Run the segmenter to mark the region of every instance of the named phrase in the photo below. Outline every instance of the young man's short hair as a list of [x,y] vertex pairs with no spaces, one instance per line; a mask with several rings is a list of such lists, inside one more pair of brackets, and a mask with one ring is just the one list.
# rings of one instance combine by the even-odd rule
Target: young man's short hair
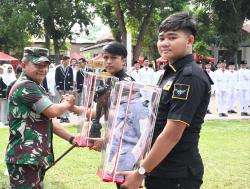
[[110,43],[103,47],[103,53],[107,53],[105,52],[109,53],[122,56],[124,58],[128,57],[127,56],[127,51],[126,49],[121,43],[117,42],[110,42]]
[[190,13],[184,12],[178,12],[180,13],[176,13],[172,15],[171,15],[164,20],[160,25],[159,29],[159,33],[169,31],[173,31],[182,30],[191,34],[195,37],[197,32],[197,26],[196,21],[188,14]]

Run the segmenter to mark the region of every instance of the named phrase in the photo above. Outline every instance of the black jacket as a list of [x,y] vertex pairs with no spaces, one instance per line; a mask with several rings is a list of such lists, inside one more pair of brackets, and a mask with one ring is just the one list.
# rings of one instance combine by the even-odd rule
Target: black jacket
[[7,96],[7,86],[3,81],[1,77],[0,78],[0,98],[6,98]]
[[80,93],[82,92],[82,89],[84,80],[84,76],[86,72],[92,72],[92,70],[87,68],[88,69],[82,70],[84,69],[80,69],[77,71],[76,80],[77,92]]
[[55,76],[56,88],[58,90],[68,91],[73,90],[73,70],[72,68],[68,66],[65,72],[62,65],[61,65],[56,68]]

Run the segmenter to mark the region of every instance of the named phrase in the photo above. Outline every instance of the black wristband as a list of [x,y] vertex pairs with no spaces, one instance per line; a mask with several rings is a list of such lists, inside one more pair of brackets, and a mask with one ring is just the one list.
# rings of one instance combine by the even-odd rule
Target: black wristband
[[72,136],[69,138],[69,143],[72,144],[72,143],[75,138],[76,137]]

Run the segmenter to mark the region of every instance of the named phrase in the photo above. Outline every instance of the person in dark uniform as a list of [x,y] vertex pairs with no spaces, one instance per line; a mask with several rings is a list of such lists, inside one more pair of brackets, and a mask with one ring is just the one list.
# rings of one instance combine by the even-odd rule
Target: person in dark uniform
[[[117,42],[112,42],[103,47],[103,55],[105,66],[105,70],[102,72],[106,72],[113,76],[117,77],[121,82],[121,80],[130,81],[134,81],[132,77],[127,74],[124,69],[125,61],[126,63],[127,51],[126,49],[121,43]],[[96,100],[97,104],[96,110],[97,114],[96,118],[92,120],[93,123],[91,132],[91,136],[96,138],[101,136],[100,135],[101,125],[99,121],[102,115],[103,114],[99,115],[99,113],[102,108],[107,106],[107,100],[103,100],[105,99],[105,95],[104,94],[99,96]],[[81,114],[83,110],[81,106],[76,106],[72,107],[71,111],[77,114]],[[100,144],[98,140],[96,143],[98,145],[94,145],[93,149],[97,150],[101,150],[101,142]]]
[[86,67],[87,61],[85,59],[81,58],[82,59],[79,59],[80,68],[77,72],[76,77],[76,85],[78,98],[76,103],[77,105],[81,105],[82,103],[82,89],[84,80],[84,76],[86,72],[92,72],[92,70]]
[[[55,76],[56,88],[60,97],[58,98],[61,99],[61,96],[68,93],[72,93],[73,91],[73,70],[69,65],[69,61],[70,57],[66,56],[63,56],[62,60],[62,64],[56,68]],[[69,118],[69,113],[67,112],[61,116],[61,122],[69,122],[68,116]]]
[[169,16],[160,25],[157,45],[159,53],[163,59],[169,60],[169,64],[165,66],[165,71],[163,75],[160,79],[159,84],[163,89],[160,101],[153,138],[153,145],[148,155],[143,161],[138,169],[134,171],[122,172],[121,175],[125,176],[125,181],[122,185],[122,189],[136,189],[141,185],[144,178],[146,189],[199,189],[201,185],[204,171],[202,160],[198,148],[201,126],[204,121],[204,117],[209,103],[211,87],[211,81],[208,75],[195,63],[192,53],[192,47],[196,33],[196,21],[187,13],[181,12]]
[[[126,49],[121,43],[117,42],[112,42],[103,47],[103,55],[105,67],[105,72],[107,72],[116,77],[121,81],[134,81],[134,79],[125,72],[124,68],[125,62],[126,64],[127,51]],[[96,113],[96,118],[92,121],[93,125],[92,125],[90,133],[92,137],[100,137],[101,133],[101,125],[99,121],[100,121],[101,115],[97,115],[100,113]],[[105,94],[98,99],[97,100],[96,112],[97,112],[102,108],[107,106],[108,100],[106,99],[105,101]],[[93,147],[91,148],[97,151],[100,151],[103,143],[102,141],[95,141]],[[83,111],[82,107],[76,106],[75,106],[70,110],[75,113],[79,114]],[[121,185],[117,184],[117,188],[119,189]]]
[[[126,63],[127,52],[126,48],[121,44],[117,42],[112,42],[103,47],[103,55],[105,67],[105,72],[107,72],[113,76],[117,77],[120,81],[123,80],[130,81],[134,80],[128,75],[127,75],[124,69],[125,61]],[[97,138],[100,137],[101,133],[100,131],[102,127],[100,123],[100,119],[102,115],[101,113],[103,112],[107,112],[108,106],[108,99],[110,95],[110,90],[106,90],[106,92],[96,100],[97,104],[96,109],[96,118],[92,121],[93,123],[90,132],[91,137]],[[99,150],[101,149],[94,147],[92,148]]]

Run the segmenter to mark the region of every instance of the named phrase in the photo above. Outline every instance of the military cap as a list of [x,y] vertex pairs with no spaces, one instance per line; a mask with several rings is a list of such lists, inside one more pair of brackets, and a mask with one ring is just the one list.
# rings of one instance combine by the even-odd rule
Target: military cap
[[66,60],[70,59],[70,57],[66,55],[65,54],[62,58],[62,60]]
[[34,64],[39,64],[43,62],[47,62],[50,63],[49,58],[49,50],[45,48],[35,47],[26,47],[25,46],[24,51],[23,57],[25,57],[29,59],[29,61],[30,61]]
[[242,60],[240,63],[241,64],[247,64],[247,62]]
[[234,65],[236,64],[232,61],[231,61],[227,64],[230,65]]

